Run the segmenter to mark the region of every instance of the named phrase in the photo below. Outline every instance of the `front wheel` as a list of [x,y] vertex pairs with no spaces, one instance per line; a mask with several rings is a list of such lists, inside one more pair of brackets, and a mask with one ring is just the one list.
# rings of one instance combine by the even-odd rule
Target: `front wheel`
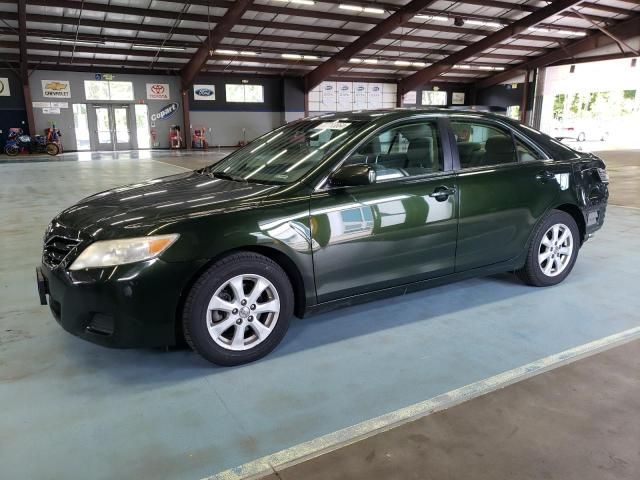
[[13,144],[5,146],[5,153],[10,156],[17,156],[20,152],[19,148],[16,144]]
[[552,210],[538,226],[535,231],[528,249],[525,266],[517,272],[520,278],[527,283],[534,286],[550,286],[560,283],[569,275],[576,261],[580,244],[580,233],[574,218],[566,212],[558,210]]
[[252,252],[240,252],[224,258],[213,265],[196,281],[185,302],[182,318],[185,339],[192,349],[206,359],[218,365],[230,366],[251,362],[268,354],[278,345],[287,332],[290,318],[293,313],[293,290],[287,275],[278,264],[266,257]]
[[46,146],[46,153],[52,156],[58,155],[59,151],[59,147],[57,144],[53,143],[48,143]]

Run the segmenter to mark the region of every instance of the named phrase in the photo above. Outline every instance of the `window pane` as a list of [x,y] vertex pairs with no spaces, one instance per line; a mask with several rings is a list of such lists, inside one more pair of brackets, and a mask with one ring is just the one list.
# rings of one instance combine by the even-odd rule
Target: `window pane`
[[90,150],[90,140],[88,123],[87,108],[85,104],[73,104],[74,125],[76,141],[76,149],[80,151],[85,150]]
[[108,82],[102,81],[93,81],[85,80],[85,95],[87,100],[96,100],[105,101],[109,100],[109,87]]
[[115,125],[116,137],[116,143],[129,143],[130,139],[128,124],[128,115],[129,109],[126,107],[121,107],[119,108],[114,108],[113,111]]
[[259,85],[245,85],[245,102],[260,103],[264,102],[263,95],[263,86]]
[[114,100],[118,101],[123,100],[134,100],[133,87],[132,82],[112,82],[108,82],[110,91],[110,100]]
[[534,150],[533,150],[521,142],[516,139],[516,149],[519,161],[523,162],[528,161],[532,161],[540,159],[542,157]]
[[434,122],[422,122],[403,125],[384,131],[376,136],[364,145],[347,161],[351,164],[363,163],[375,165],[378,181],[382,181],[397,178],[420,175],[440,171],[444,169],[437,127]]
[[517,161],[516,150],[511,134],[498,128],[484,124],[479,124],[468,122],[457,122],[455,121],[450,123],[457,142],[461,168],[469,168],[508,163]]
[[148,114],[148,106],[145,104],[137,104],[134,106],[135,120],[136,124],[138,148],[150,148],[150,138]]
[[443,91],[422,91],[422,105],[445,106],[447,105],[447,92]]
[[245,92],[244,85],[230,84],[225,84],[226,96],[226,102],[245,102]]

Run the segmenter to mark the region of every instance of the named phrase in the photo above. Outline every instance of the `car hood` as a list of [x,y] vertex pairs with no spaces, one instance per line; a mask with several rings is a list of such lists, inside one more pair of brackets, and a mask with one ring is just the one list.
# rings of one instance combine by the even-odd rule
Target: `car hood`
[[196,172],[188,172],[116,188],[102,192],[86,198],[61,213],[55,220],[64,226],[93,235],[98,231],[107,229],[116,230],[139,224],[153,225],[171,218],[190,217],[208,213],[217,213],[254,206],[266,198],[278,186],[253,183],[245,183],[215,178]]

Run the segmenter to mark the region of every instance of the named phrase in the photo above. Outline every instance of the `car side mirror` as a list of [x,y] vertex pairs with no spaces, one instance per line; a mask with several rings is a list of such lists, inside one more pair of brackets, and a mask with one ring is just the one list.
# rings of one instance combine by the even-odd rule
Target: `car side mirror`
[[350,165],[343,165],[330,175],[329,180],[330,185],[335,187],[368,185],[376,183],[376,172],[371,165],[365,164],[352,164]]

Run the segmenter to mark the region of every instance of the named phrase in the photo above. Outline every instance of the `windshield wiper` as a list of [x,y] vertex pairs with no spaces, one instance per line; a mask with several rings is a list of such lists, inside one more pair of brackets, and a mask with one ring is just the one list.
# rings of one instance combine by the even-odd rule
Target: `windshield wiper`
[[234,181],[245,183],[247,183],[246,179],[240,176],[235,175],[223,172],[209,172],[209,175],[214,177],[217,178]]

